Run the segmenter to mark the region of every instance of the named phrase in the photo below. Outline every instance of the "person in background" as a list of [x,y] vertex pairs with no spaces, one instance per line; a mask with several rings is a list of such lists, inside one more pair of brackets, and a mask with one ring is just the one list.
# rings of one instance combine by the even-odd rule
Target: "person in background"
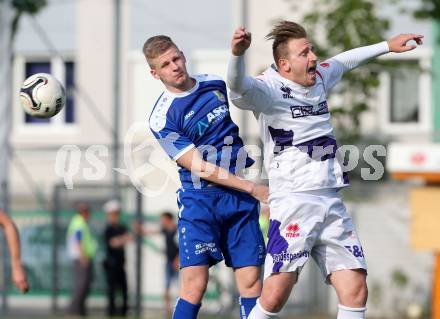
[[70,305],[68,311],[69,315],[82,316],[86,316],[86,299],[89,293],[91,284],[93,277],[92,269],[93,267],[93,260],[96,254],[97,248],[97,243],[89,227],[90,213],[89,205],[85,203],[78,203],[76,206],[77,213],[72,218],[68,227],[67,234],[67,247],[69,256],[73,262],[73,271],[74,278],[73,293]]
[[164,235],[165,243],[165,248],[164,252],[166,257],[165,274],[165,290],[164,295],[165,309],[168,317],[172,317],[172,306],[170,292],[171,283],[178,278],[179,266],[179,249],[177,241],[177,234],[178,230],[174,215],[168,211],[164,211],[160,217],[160,229],[154,230],[144,228],[137,226],[137,232],[145,236],[160,234]]
[[17,289],[21,291],[22,293],[26,293],[29,289],[26,273],[23,268],[21,260],[20,237],[17,229],[14,223],[4,211],[0,209],[0,225],[3,229],[5,234],[6,239],[11,260],[12,280]]
[[[105,213],[106,211],[107,222],[104,232],[104,239],[106,251],[106,255],[103,264],[106,275],[107,289],[107,313],[109,317],[120,316],[124,317],[127,315],[128,305],[127,278],[125,268],[125,246],[132,238],[131,234],[128,231],[127,227],[120,222],[121,206],[119,200],[110,200],[103,206]],[[115,297],[118,292],[120,292],[122,296],[122,305],[118,308],[115,302]]]

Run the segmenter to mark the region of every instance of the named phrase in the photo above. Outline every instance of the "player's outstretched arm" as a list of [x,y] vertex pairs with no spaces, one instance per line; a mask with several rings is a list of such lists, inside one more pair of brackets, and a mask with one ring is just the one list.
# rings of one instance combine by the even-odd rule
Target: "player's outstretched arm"
[[248,193],[258,200],[263,203],[267,203],[268,199],[268,187],[265,185],[261,185],[241,178],[231,173],[225,169],[209,162],[204,161],[199,151],[195,148],[193,148],[177,159],[177,163],[181,166],[189,170],[194,174],[208,181],[224,186]]
[[4,211],[0,211],[0,226],[4,228],[7,243],[11,259],[12,276],[12,280],[14,284],[21,292],[26,293],[29,288],[26,274],[22,266],[21,259],[20,240],[18,232],[16,227],[12,220],[8,216]]
[[323,78],[325,90],[328,90],[338,83],[343,75],[345,73],[365,63],[369,60],[378,56],[391,52],[401,53],[415,49],[416,45],[408,45],[409,41],[414,40],[416,44],[421,46],[423,36],[414,34],[401,34],[390,39],[390,40],[367,46],[356,48],[339,54],[325,61],[325,63],[321,63],[318,69]]
[[415,49],[416,45],[408,45],[408,41],[414,40],[416,44],[421,46],[423,36],[415,34],[401,34],[390,39],[390,40],[381,42],[376,44],[357,48],[341,53],[330,59],[330,60],[334,59],[340,62],[344,72],[350,71],[371,59],[384,54],[391,52],[401,53]]

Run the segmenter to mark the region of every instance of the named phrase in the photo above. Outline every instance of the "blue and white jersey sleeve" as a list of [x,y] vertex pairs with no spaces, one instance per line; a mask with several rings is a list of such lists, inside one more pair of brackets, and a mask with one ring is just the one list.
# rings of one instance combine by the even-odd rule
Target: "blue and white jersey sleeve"
[[168,108],[159,106],[154,109],[149,122],[151,131],[169,157],[175,161],[195,146],[191,140],[181,131],[173,119],[167,116]]
[[389,52],[389,48],[387,42],[385,41],[376,44],[357,48],[341,53],[319,64],[317,68],[317,71],[323,82],[325,90],[327,91],[334,87],[341,79],[344,74],[345,73],[361,65],[371,59],[378,56]]

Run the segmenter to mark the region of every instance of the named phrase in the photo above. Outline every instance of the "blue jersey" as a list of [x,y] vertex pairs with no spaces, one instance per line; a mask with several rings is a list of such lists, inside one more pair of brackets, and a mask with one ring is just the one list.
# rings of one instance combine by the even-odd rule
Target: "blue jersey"
[[[193,76],[196,81],[195,86],[189,91],[177,94],[166,91],[160,96],[154,107],[149,120],[150,128],[159,143],[172,160],[176,160],[192,148],[197,147],[202,155],[204,160],[226,169],[234,174],[251,165],[255,162],[249,156],[244,148],[243,142],[239,136],[239,129],[232,120],[230,116],[225,82],[220,77],[205,74]],[[179,167],[179,174],[183,189],[196,189],[205,187],[210,183],[200,179],[185,168]]]

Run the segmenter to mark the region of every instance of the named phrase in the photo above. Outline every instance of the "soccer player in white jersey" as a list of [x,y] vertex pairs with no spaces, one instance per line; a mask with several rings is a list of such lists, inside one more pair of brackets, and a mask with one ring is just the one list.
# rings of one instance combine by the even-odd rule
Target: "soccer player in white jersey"
[[233,268],[240,297],[240,318],[246,318],[254,306],[261,290],[260,267],[264,262],[265,252],[264,240],[258,223],[259,211],[259,201],[267,202],[268,192],[267,186],[257,184],[239,177],[241,171],[254,163],[245,149],[237,127],[230,116],[225,82],[217,76],[205,74],[189,75],[186,69],[186,58],[169,36],[160,35],[149,38],[145,43],[143,50],[151,70],[151,75],[163,83],[166,89],[158,99],[150,116],[149,125],[153,134],[169,157],[178,163],[180,179],[182,186],[177,192],[179,212],[178,229],[179,233],[180,291],[179,296],[172,319],[193,319],[197,318],[202,298],[207,286],[210,267],[224,259],[227,266]]
[[339,301],[338,319],[360,319],[365,317],[367,295],[366,268],[363,251],[354,227],[337,190],[349,184],[341,165],[336,156],[336,144],[327,103],[327,92],[340,81],[343,74],[371,58],[390,52],[404,52],[414,49],[417,45],[406,45],[412,39],[418,44],[422,44],[421,35],[403,34],[377,44],[350,50],[318,64],[312,45],[303,27],[293,22],[283,21],[275,26],[266,38],[273,40],[273,53],[275,64],[255,78],[244,75],[244,54],[251,44],[251,35],[242,27],[235,31],[231,44],[232,55],[229,61],[227,83],[231,90],[230,98],[237,107],[253,111],[259,122],[264,145],[265,165],[269,178],[269,203],[271,212],[263,288],[262,293],[248,319],[259,319],[276,318],[288,298],[302,268],[310,256],[314,258],[327,282],[335,288]]

